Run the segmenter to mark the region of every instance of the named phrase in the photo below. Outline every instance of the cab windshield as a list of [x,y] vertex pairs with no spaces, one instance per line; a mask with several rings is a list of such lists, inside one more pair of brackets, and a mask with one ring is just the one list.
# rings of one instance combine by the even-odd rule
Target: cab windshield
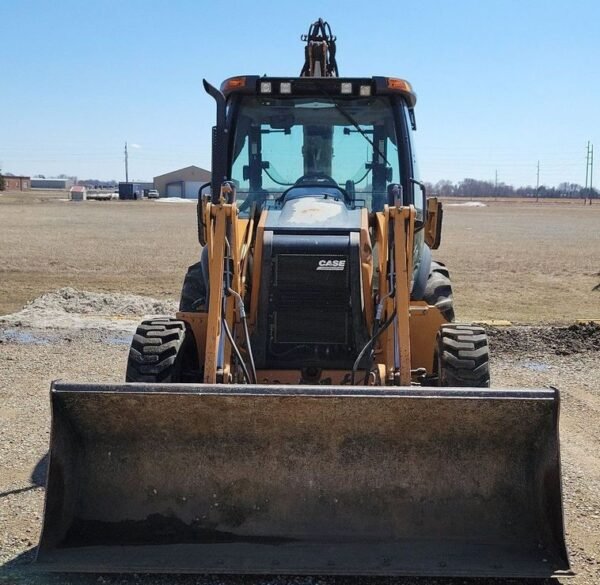
[[390,99],[386,97],[374,97],[351,99],[320,97],[277,98],[261,96],[242,97],[236,121],[231,177],[237,185],[238,204],[241,212],[248,211],[253,204],[262,207],[278,199],[289,189],[319,187],[341,193],[349,205],[367,206],[371,210],[381,210],[387,201],[387,189],[391,183],[404,183],[400,170],[394,114]]

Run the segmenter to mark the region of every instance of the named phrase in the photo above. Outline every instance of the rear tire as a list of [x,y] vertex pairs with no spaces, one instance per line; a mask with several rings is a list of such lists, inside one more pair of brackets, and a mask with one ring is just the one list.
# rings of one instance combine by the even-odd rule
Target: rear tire
[[423,298],[429,305],[436,306],[443,316],[449,322],[453,322],[455,318],[453,303],[453,298],[452,285],[449,272],[445,265],[440,262],[432,261],[430,270]]
[[486,388],[490,387],[489,356],[489,349],[487,335],[482,327],[464,325],[449,324],[442,325],[438,334],[436,364],[437,362],[438,385],[448,387],[467,387]]
[[191,332],[186,326],[185,322],[166,317],[142,321],[133,337],[128,358],[126,376],[126,382],[163,383],[172,383],[189,381],[197,367],[196,345]]
[[180,300],[179,310],[183,312],[191,312],[198,311],[205,312],[207,309],[208,297],[202,269],[202,263],[198,262],[188,268],[187,272],[184,279]]

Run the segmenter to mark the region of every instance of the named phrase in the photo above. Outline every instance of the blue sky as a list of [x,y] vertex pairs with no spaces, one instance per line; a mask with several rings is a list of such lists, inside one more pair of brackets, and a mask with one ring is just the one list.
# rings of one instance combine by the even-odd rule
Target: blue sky
[[130,150],[130,177],[142,180],[190,164],[210,166],[210,129],[214,116],[212,100],[201,90],[203,76],[215,84],[234,74],[297,75],[302,65],[303,46],[298,37],[320,16],[329,21],[338,39],[338,60],[341,75],[387,75],[408,78],[417,92],[418,147],[422,179],[433,182],[445,178],[455,181],[465,177],[493,180],[497,169],[499,182],[534,185],[538,158],[541,184],[554,185],[562,181],[584,183],[586,141],[596,142],[597,165],[600,169],[600,3],[595,0],[460,0],[305,2],[260,1],[236,2],[105,0],[0,0],[0,163],[3,171],[26,174],[74,174],[81,178],[124,179],[122,148],[125,140],[134,145]]

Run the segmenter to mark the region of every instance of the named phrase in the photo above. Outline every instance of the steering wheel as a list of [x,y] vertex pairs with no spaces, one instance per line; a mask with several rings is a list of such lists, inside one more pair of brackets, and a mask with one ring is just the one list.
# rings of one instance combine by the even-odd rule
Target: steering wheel
[[295,182],[293,186],[285,190],[277,200],[279,202],[283,201],[288,193],[296,188],[307,187],[324,187],[333,188],[340,192],[345,202],[349,204],[353,202],[352,198],[345,189],[341,187],[331,176],[321,172],[312,172],[302,176]]

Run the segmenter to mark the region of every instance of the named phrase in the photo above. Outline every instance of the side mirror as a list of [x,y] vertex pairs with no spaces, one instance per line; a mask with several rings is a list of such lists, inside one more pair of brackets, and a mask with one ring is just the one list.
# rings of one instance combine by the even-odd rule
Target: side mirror
[[206,183],[202,184],[198,192],[198,198],[199,200],[203,199],[207,197],[210,199],[212,191],[212,185],[211,181]]
[[441,237],[443,214],[442,202],[435,197],[432,197],[427,200],[427,215],[425,227],[425,243],[432,249],[438,249],[441,242]]
[[417,213],[415,224],[415,229],[422,229],[425,224],[425,219],[427,200],[427,194],[426,187],[424,183],[413,178],[409,178],[409,181],[414,185],[418,185],[420,193],[419,200],[417,200],[417,194],[413,189],[413,194],[414,198],[413,202],[416,209]]
[[205,183],[200,188],[198,193],[197,214],[197,226],[198,240],[201,246],[206,246],[206,231],[207,227],[204,219],[205,217],[206,204],[211,201],[211,183]]

